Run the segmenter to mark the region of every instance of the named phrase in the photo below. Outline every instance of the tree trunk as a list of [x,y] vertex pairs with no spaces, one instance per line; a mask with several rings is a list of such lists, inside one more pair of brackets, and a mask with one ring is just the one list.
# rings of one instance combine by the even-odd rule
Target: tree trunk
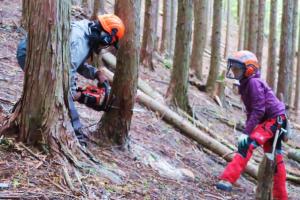
[[178,15],[177,19],[176,40],[175,53],[174,57],[173,68],[170,83],[168,88],[167,95],[171,102],[170,103],[186,111],[189,111],[189,106],[187,94],[188,88],[188,71],[189,67],[190,47],[191,43],[192,21],[192,0],[183,0],[178,2]]
[[190,68],[191,68],[192,73],[195,73],[196,77],[201,80],[202,80],[202,75],[203,61],[204,51],[206,43],[207,31],[207,0],[194,0],[194,25],[193,44],[192,51]]
[[254,199],[261,200],[272,200],[272,193],[273,179],[275,168],[274,162],[270,160],[265,156],[264,155],[263,159],[260,164],[258,172],[258,182],[256,190],[256,198]]
[[70,61],[68,36],[70,25],[70,4],[66,1],[52,1],[29,1],[27,5],[30,11],[28,18],[31,23],[29,23],[28,42],[27,56],[26,57],[24,89],[22,97],[18,106],[13,114],[11,119],[16,121],[20,130],[20,134],[19,139],[23,142],[30,144],[40,144],[49,145],[49,149],[58,148],[57,141],[59,141],[66,137],[66,134],[72,130],[72,128],[68,114],[67,104],[68,86],[68,70]]
[[215,84],[218,76],[220,64],[220,50],[221,36],[222,18],[221,20],[222,14],[222,0],[216,0],[214,1],[213,10],[213,25],[212,34],[211,45],[212,47],[211,54],[210,69],[208,78],[207,83],[207,92],[208,92],[212,95],[215,89]]
[[168,50],[170,45],[170,41],[168,38],[170,37],[171,31],[171,0],[164,0],[163,9],[163,19],[162,34],[160,50],[160,52],[168,58],[169,57],[169,53]]
[[94,0],[93,13],[91,19],[96,20],[98,15],[100,14],[104,14],[105,13],[104,6],[105,0]]
[[132,117],[132,110],[134,106],[135,97],[137,89],[139,57],[139,52],[140,48],[139,43],[139,29],[140,17],[141,1],[137,0],[133,1],[129,0],[116,0],[116,13],[123,21],[126,28],[126,33],[124,37],[120,42],[120,48],[118,53],[117,64],[112,90],[110,95],[110,99],[112,102],[112,107],[110,111],[105,113],[98,124],[98,129],[94,136],[99,139],[99,144],[103,141],[119,145],[123,147],[126,145]]
[[170,37],[170,42],[169,40],[170,45],[170,49],[168,50],[170,57],[171,58],[173,59],[174,54],[175,42],[176,32],[177,16],[177,12],[178,0],[172,0],[171,3],[172,1],[171,8],[171,33],[169,39]]
[[257,53],[257,49],[258,27],[258,0],[252,0],[250,1],[249,24],[249,28],[248,45],[248,50],[254,53],[255,54]]
[[207,17],[208,15],[207,19],[208,35],[212,35],[210,34],[212,30],[212,26],[213,10],[213,1],[209,0],[207,0]]
[[83,167],[84,164],[78,161],[77,157],[87,158],[76,138],[71,124],[68,109],[70,54],[69,36],[70,28],[70,1],[64,0],[59,1],[47,0],[43,1],[29,1],[28,7],[32,12],[29,13],[29,27],[24,80],[24,87],[22,97],[10,118],[2,128],[1,135],[11,128],[17,128],[19,131],[19,140],[25,143],[38,146],[44,151],[49,152],[56,156],[62,157],[62,164],[65,157],[78,167]]
[[229,0],[227,0],[227,18],[226,33],[226,40],[224,54],[224,58],[226,59],[228,57],[230,37],[230,27],[232,26],[231,21],[231,1]]
[[244,42],[245,30],[245,12],[243,12],[244,6],[247,3],[242,0],[239,0],[239,19],[238,17],[239,21],[239,37],[238,46],[238,50],[243,50],[244,46],[243,47]]
[[258,59],[260,66],[262,66],[262,57],[263,53],[264,35],[264,28],[265,10],[265,0],[259,0],[258,20],[258,25],[257,42],[257,51],[256,55]]
[[249,32],[249,25],[250,21],[249,17],[250,13],[249,15],[250,4],[250,0],[245,0],[244,3],[244,11],[245,9],[244,13],[245,17],[244,15],[245,20],[244,27],[244,49],[248,49]]
[[293,18],[292,42],[292,52],[291,69],[291,73],[289,89],[289,102],[288,102],[291,107],[293,104],[293,100],[294,100],[293,96],[294,82],[294,71],[295,67],[294,66],[295,62],[294,62],[296,54],[296,43],[298,23],[298,0],[294,0],[293,3]]
[[[298,44],[297,61],[297,67],[296,78],[296,82],[295,99],[294,106],[297,113],[298,114],[299,114],[300,104],[300,29],[299,27],[298,40]],[[300,24],[300,19],[299,22]],[[300,25],[299,26],[300,28]]]
[[279,72],[278,81],[279,79],[277,86],[277,95],[279,98],[281,94],[283,95],[284,99],[283,99],[285,103],[288,103],[290,97],[288,92],[289,90],[291,77],[292,51],[292,43],[293,19],[292,21],[293,13],[293,0],[285,0],[283,3],[283,7],[282,24],[281,31],[280,52],[280,59]]
[[270,87],[276,92],[276,80],[277,64],[276,60],[277,56],[277,30],[277,9],[278,5],[277,0],[271,0],[270,22],[269,27],[269,39],[268,43],[269,47],[268,48],[268,56],[267,75],[267,82]]
[[24,29],[28,31],[28,27],[30,22],[29,21],[30,12],[32,12],[28,9],[30,9],[29,4],[29,0],[22,0],[22,15],[21,24],[24,28]]
[[145,9],[144,24],[143,37],[140,60],[143,64],[153,70],[154,70],[153,56],[156,38],[156,24],[157,19],[156,10],[156,5],[158,4],[158,0],[146,0],[145,3]]

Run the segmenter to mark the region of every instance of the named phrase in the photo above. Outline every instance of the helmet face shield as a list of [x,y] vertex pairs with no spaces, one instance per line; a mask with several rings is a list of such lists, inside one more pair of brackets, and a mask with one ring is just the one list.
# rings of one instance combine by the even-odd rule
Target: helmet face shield
[[233,79],[240,80],[244,77],[245,69],[246,69],[245,64],[235,60],[228,59],[228,63],[226,77],[230,79]]

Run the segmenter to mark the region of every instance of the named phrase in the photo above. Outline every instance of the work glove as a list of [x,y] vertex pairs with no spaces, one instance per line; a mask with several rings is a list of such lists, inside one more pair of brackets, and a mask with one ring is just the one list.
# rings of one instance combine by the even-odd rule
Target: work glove
[[249,139],[250,139],[248,135],[244,134],[241,134],[238,139],[238,147],[239,149],[243,149],[247,148],[247,147],[249,144]]

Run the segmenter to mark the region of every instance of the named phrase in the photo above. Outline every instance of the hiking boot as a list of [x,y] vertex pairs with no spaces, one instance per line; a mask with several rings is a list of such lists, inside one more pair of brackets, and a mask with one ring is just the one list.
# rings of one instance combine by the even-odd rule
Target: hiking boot
[[232,191],[232,184],[229,182],[224,180],[220,180],[216,185],[217,189],[223,190],[224,191],[228,191],[228,192]]

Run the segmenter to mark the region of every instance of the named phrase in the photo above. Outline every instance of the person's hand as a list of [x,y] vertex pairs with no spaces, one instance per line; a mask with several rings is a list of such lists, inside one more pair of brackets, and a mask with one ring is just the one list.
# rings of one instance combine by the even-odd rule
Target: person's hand
[[96,77],[95,77],[99,82],[101,84],[105,82],[105,81],[109,81],[108,80],[107,78],[101,70],[98,70],[96,73]]
[[245,134],[241,134],[238,139],[238,147],[242,149],[244,149],[248,144],[248,140],[249,136]]

